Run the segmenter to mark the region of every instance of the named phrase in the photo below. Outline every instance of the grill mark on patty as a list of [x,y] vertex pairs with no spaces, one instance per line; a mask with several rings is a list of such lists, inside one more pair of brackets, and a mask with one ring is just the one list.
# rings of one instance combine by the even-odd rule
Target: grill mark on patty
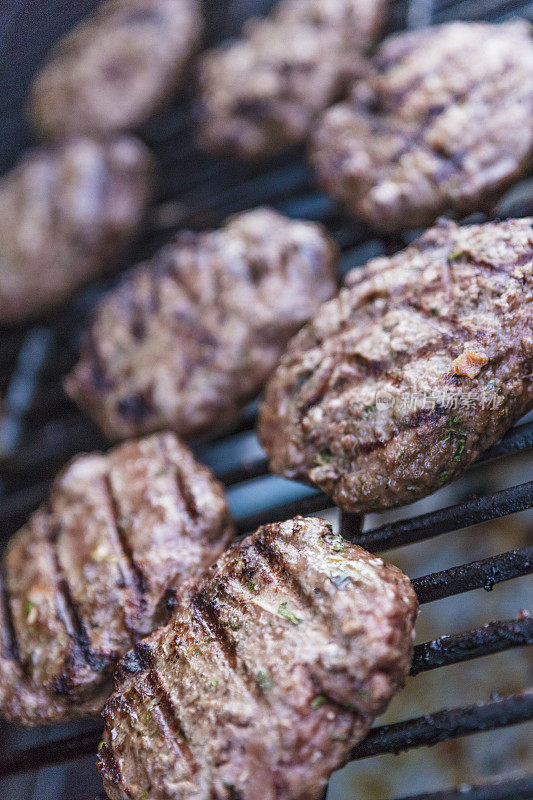
[[318,385],[313,391],[311,395],[302,405],[299,410],[300,418],[301,420],[307,414],[310,409],[316,405],[322,400],[329,388],[329,382],[333,372],[335,365],[331,365],[320,378]]
[[86,333],[84,341],[83,352],[84,357],[90,365],[90,379],[93,387],[98,393],[102,393],[113,390],[114,385],[114,381],[108,376],[105,361],[101,356],[94,330],[93,328]]
[[170,742],[177,755],[183,759],[192,773],[197,772],[199,768],[183,729],[181,722],[168,692],[164,687],[157,669],[153,667],[146,676],[146,683],[156,703],[150,710],[153,719],[163,735],[165,741]]
[[395,352],[388,359],[378,360],[368,359],[360,353],[338,355],[338,362],[328,372],[327,378],[323,380],[309,399],[303,403],[299,410],[300,420],[304,418],[308,411],[324,399],[330,388],[329,382],[337,366],[341,366],[349,362],[355,363],[358,369],[358,374],[343,374],[342,377],[344,382],[343,391],[350,391],[354,386],[364,383],[370,378],[377,378],[385,374],[392,369],[396,372],[407,364],[431,354],[437,354],[443,351],[446,345],[455,344],[460,345],[464,339],[455,341],[452,333],[441,332],[441,337],[435,341],[426,343],[413,352],[408,350],[402,353]]
[[[393,353],[389,358],[378,360],[370,359],[359,353],[348,354],[344,353],[337,354],[334,365],[324,373],[319,384],[308,399],[299,407],[300,421],[304,418],[308,411],[322,400],[329,390],[329,382],[337,366],[341,365],[347,361],[355,361],[358,367],[364,370],[363,374],[357,375],[342,375],[347,388],[352,387],[367,380],[368,376],[376,378],[384,374],[390,367],[401,368],[407,363],[418,358],[422,358],[452,343],[460,345],[470,335],[469,331],[452,316],[434,316],[433,312],[425,308],[419,302],[400,296],[390,310],[412,309],[420,314],[432,329],[439,330],[441,337],[435,342],[424,344],[414,351],[407,351],[403,354]],[[353,323],[348,316],[343,326],[339,330],[337,336],[342,336]],[[353,346],[359,344],[368,333],[364,330],[354,341],[349,343]],[[420,297],[432,293],[431,286],[425,286],[420,293]],[[450,324],[452,331],[442,331],[438,326],[443,323]],[[310,371],[309,377],[305,379],[304,384],[310,380],[315,373]],[[299,377],[296,383],[296,389],[300,388],[302,384]],[[297,367],[301,368],[301,362],[298,357],[295,362]],[[464,335],[462,340],[456,334]],[[402,290],[408,288],[403,285]]]
[[[377,450],[386,448],[392,442],[402,433],[408,430],[415,430],[424,424],[429,423],[437,423],[441,418],[449,413],[449,410],[441,406],[438,405],[434,408],[416,410],[411,416],[405,418],[402,428],[396,427],[387,439],[376,439],[366,442],[360,442],[351,452],[351,456],[355,458],[361,455],[367,455],[371,454]],[[306,478],[306,472],[301,476]]]
[[[255,678],[250,675],[247,664],[237,657],[237,647],[236,642],[227,629],[222,623],[215,603],[208,600],[203,592],[199,592],[193,596],[190,605],[192,615],[206,631],[228,665],[241,683],[243,688],[251,698],[263,703],[267,702],[263,692],[259,689]],[[228,590],[227,584],[223,580],[217,584],[217,589],[226,599],[225,609],[231,616],[231,609],[235,602],[232,592]]]
[[197,520],[199,516],[199,512],[194,495],[186,479],[185,473],[177,464],[175,472],[175,478],[178,492],[184,503],[186,511],[190,519],[193,521]]
[[201,626],[215,644],[229,666],[234,672],[237,668],[236,642],[228,636],[227,631],[221,623],[216,606],[206,598],[202,591],[194,595],[191,600],[190,605],[193,617]]
[[[60,562],[57,544],[61,531],[60,523],[55,523],[48,531],[47,541],[55,570],[58,592],[56,599],[56,607],[59,618],[62,622],[69,637],[75,645],[74,660],[80,652],[85,662],[94,672],[101,672],[109,665],[109,659],[104,656],[98,655],[92,651],[85,621],[80,607],[73,594],[67,577]],[[66,686],[68,691],[68,685],[60,678],[61,686]]]
[[112,746],[105,741],[98,753],[97,759],[99,768],[102,774],[111,782],[119,786],[121,782],[121,771],[119,765],[114,756]]
[[[137,597],[140,609],[143,609],[146,605],[146,599],[145,595],[147,588],[144,574],[135,561],[133,550],[127,537],[124,522],[120,515],[117,499],[113,491],[112,484],[108,472],[103,478],[104,490],[106,494],[112,513],[113,526],[116,539],[120,546],[130,574],[128,584],[136,590]],[[135,631],[130,629],[130,633],[135,634]],[[129,627],[127,620],[125,624]]]
[[376,450],[387,447],[399,435],[407,430],[415,430],[427,423],[436,423],[444,416],[449,414],[449,410],[440,406],[436,406],[436,408],[424,409],[420,409],[415,412],[404,420],[404,424],[401,429],[396,427],[391,435],[387,439],[381,440],[375,440],[360,443],[353,451],[353,456],[366,455],[370,454]]
[[[221,622],[217,606],[206,598],[204,593],[200,591],[192,599],[189,606],[193,619],[196,619],[208,634],[212,642],[218,646],[219,651],[232,671],[233,675],[239,682],[242,690],[246,692],[251,703],[257,704],[259,714],[263,713],[261,708],[270,706],[268,695],[259,685],[257,676],[251,675],[248,666],[242,658],[238,658],[236,642],[227,629]],[[242,611],[242,606],[235,597],[235,593],[229,585],[230,578],[235,576],[235,564],[230,564],[227,568],[229,572],[228,576],[217,582],[216,587],[217,595],[225,600],[222,608],[231,618],[232,607]]]
[[11,598],[9,592],[6,565],[3,561],[0,567],[0,601],[2,624],[2,628],[0,632],[0,640],[2,657],[8,660],[15,661],[24,670],[24,666],[21,661],[16,632],[11,605]]
[[181,464],[176,463],[171,457],[165,439],[160,439],[159,444],[160,450],[164,461],[165,467],[173,472],[174,474],[178,497],[182,502],[186,513],[191,521],[197,521],[200,514],[193,492],[187,480],[186,473]]
[[[281,588],[286,587],[295,595],[303,606],[312,611],[316,611],[316,607],[312,596],[308,594],[299,580],[284,559],[281,553],[272,546],[272,542],[264,538],[257,538],[250,549],[258,554],[260,558],[264,560],[268,566],[270,570],[275,576]],[[296,521],[293,526],[294,533],[298,533],[298,524]]]

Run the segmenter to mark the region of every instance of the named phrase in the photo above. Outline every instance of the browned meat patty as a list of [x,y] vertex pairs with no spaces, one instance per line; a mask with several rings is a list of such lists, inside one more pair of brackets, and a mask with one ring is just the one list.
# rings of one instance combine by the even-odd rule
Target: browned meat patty
[[336,249],[319,225],[287,219],[269,209],[259,209],[231,218],[221,230],[197,234],[185,231],[158,253],[150,263],[141,266],[101,303],[82,348],[81,359],[65,383],[69,394],[97,421],[108,437],[115,439],[168,427],[185,436],[233,422],[239,418],[243,405],[259,391],[292,335],[310,318],[321,302],[335,293]]
[[170,433],[124,444],[108,454],[80,455],[56,480],[49,499],[9,543],[2,565],[0,687],[0,713],[11,720],[28,725],[64,720],[99,711],[109,694],[112,672],[118,660],[140,639],[168,619],[165,604],[166,589],[194,579],[219,556],[232,537],[232,526],[223,490],[207,468],[195,462],[189,450]]
[[35,150],[0,181],[0,323],[9,323],[29,318],[65,300],[82,284],[99,275],[110,266],[138,230],[151,194],[151,160],[145,147],[135,139],[121,138],[101,144],[81,137],[59,145]]
[[266,391],[266,398],[260,413],[259,433],[274,472],[316,484],[346,511],[361,512],[384,509],[417,500],[457,477],[533,405],[533,219],[526,219],[461,228],[448,221],[432,229],[404,251],[391,258],[378,258],[350,272],[339,297],[323,305],[309,325],[292,340]]
[[111,800],[236,800],[316,800],[331,772],[347,761],[351,748],[365,736],[375,716],[383,711],[394,693],[403,685],[410,667],[417,600],[410,582],[401,571],[340,538],[323,519],[299,518],[265,526],[223,555],[197,589],[187,608],[179,610],[167,625],[128,654],[116,674],[116,692],[104,707],[105,730],[98,761]]
[[267,19],[254,19],[248,22],[242,39],[233,44],[207,52],[200,60],[201,119],[200,145],[218,153],[233,154],[252,159],[273,155],[304,141],[316,116],[343,95],[354,79],[366,72],[366,64],[361,58],[378,36],[385,19],[386,0],[282,0]]
[[530,25],[523,20],[497,25],[459,22],[389,37],[377,52],[370,77],[356,85],[351,102],[337,105],[325,114],[314,138],[311,156],[323,186],[355,215],[380,230],[395,231],[405,226],[429,226],[440,213],[465,214],[488,207],[500,192],[530,167],[533,151],[533,45]]
[[44,137],[57,139],[70,134],[105,134],[136,129],[175,94],[184,77],[189,60],[199,44],[202,30],[202,19],[198,0],[109,0],[100,5],[97,10],[57,44],[50,58],[36,78],[32,90],[29,112],[36,129]]

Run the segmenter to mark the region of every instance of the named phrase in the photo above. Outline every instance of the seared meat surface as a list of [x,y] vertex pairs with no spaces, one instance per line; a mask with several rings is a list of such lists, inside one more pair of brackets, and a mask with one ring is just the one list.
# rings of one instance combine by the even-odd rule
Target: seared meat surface
[[494,444],[533,403],[533,219],[523,219],[461,228],[447,221],[429,231],[407,249],[390,258],[378,258],[350,272],[338,297],[322,306],[310,323],[292,340],[268,386],[260,414],[259,433],[274,472],[318,485],[345,511],[364,512],[388,508],[419,499],[460,475],[485,449]]
[[410,667],[417,600],[408,578],[397,568],[332,534],[331,525],[320,519],[297,517],[286,522],[264,526],[225,553],[202,580],[187,606],[178,610],[168,625],[143,642],[123,660],[116,674],[116,691],[106,705],[104,739],[99,751],[99,763],[107,793],[112,800],[235,800],[312,800],[318,798],[331,772],[348,760],[350,749],[365,736],[376,714],[382,712],[395,692],[403,685]]
[[323,186],[344,203],[353,214],[368,221],[375,228],[388,231],[431,224],[441,213],[467,214],[487,208],[512,181],[522,176],[531,164],[533,152],[533,48],[530,23],[515,21],[499,25],[456,22],[423,30],[395,35],[386,40],[377,52],[369,77],[355,85],[351,101],[335,106],[324,115],[313,141],[312,158]]
[[99,275],[108,268],[138,231],[151,195],[151,159],[141,142],[131,138],[121,138],[102,143],[78,137],[56,146],[37,149],[26,156],[13,170],[0,180],[0,323],[15,322],[33,316],[66,299],[82,284]]
[[175,94],[184,77],[189,60],[199,44],[203,27],[199,0],[109,0],[100,5],[97,10],[58,43],[47,62],[34,81],[30,103],[30,115],[37,130],[43,137],[58,139],[71,134],[106,135],[115,132],[136,129]]
[[353,81],[366,72],[366,62],[360,57],[375,41],[385,21],[385,0],[282,0],[267,19],[252,19],[246,25],[243,38],[236,42],[208,52],[200,58],[199,78],[201,94],[201,119],[200,144],[206,148],[222,154],[234,154],[251,159],[271,156],[306,140],[316,116],[341,97]]
[[112,672],[117,662],[138,640],[167,620],[166,591],[194,579],[209,565],[215,561],[232,537],[232,526],[223,491],[206,467],[196,463],[189,450],[170,433],[124,444],[107,454],[82,455],[74,460],[56,480],[49,499],[9,543],[2,566],[0,685],[0,712],[10,720],[29,725],[65,720],[100,710],[109,693]]
[[320,225],[289,220],[270,210],[260,209],[231,218],[221,230],[198,234],[185,231],[147,263],[139,267],[102,301],[82,348],[81,359],[65,384],[70,395],[94,418],[110,438],[122,438],[167,427],[185,436],[232,422],[239,418],[243,405],[257,393],[273,369],[290,337],[310,318],[320,303],[334,294],[336,250]]

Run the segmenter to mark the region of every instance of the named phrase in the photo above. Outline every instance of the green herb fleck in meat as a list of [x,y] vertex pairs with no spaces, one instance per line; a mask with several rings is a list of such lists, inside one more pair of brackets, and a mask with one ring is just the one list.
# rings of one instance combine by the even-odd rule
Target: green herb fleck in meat
[[286,619],[290,622],[295,625],[299,625],[302,621],[302,620],[296,616],[293,612],[289,610],[287,602],[282,602],[279,606],[278,610],[278,614]]
[[333,454],[329,449],[324,449],[320,453],[316,455],[314,460],[316,465],[319,466],[331,463],[332,458]]
[[457,249],[459,250],[451,251],[448,255],[448,259],[447,257],[448,262],[452,262],[456,260],[467,253],[465,249]]
[[333,552],[345,552],[345,543],[342,537],[338,536],[333,538],[335,539],[332,542],[331,549],[332,547]]
[[312,708],[316,709],[322,706],[328,702],[327,698],[323,695],[319,695],[315,697],[314,698],[311,703]]
[[275,682],[265,670],[259,670],[256,676],[256,680],[258,684],[263,690],[267,690],[272,688],[276,685]]
[[24,616],[29,617],[34,607],[34,605],[33,601],[29,598],[27,598],[24,605]]
[[362,415],[363,419],[367,419],[369,415],[375,411],[377,407],[377,403],[373,403],[373,404],[366,406],[364,410]]

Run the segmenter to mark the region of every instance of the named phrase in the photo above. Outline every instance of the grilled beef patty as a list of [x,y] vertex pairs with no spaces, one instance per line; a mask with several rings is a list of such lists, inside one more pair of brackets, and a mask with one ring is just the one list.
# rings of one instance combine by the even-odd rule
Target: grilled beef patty
[[138,231],[151,193],[151,159],[141,142],[131,138],[122,138],[100,143],[83,138],[76,138],[60,145],[37,149],[24,158],[9,174],[0,180],[0,323],[10,323],[33,316],[66,299],[82,284],[103,273]]
[[447,221],[429,231],[407,249],[390,258],[378,258],[350,272],[338,297],[322,306],[311,322],[293,339],[270,382],[260,414],[259,433],[275,473],[316,484],[346,511],[364,512],[397,506],[419,499],[460,475],[483,451],[498,440],[533,404],[533,219],[523,219],[461,228]]
[[199,0],[109,0],[100,5],[95,12],[62,39],[52,52],[51,57],[36,77],[32,90],[29,112],[37,131],[44,137],[58,139],[70,134],[107,135],[114,132],[136,129],[175,93],[184,76],[188,62],[199,44],[202,30]]
[[201,57],[199,70],[201,122],[200,144],[207,149],[224,154],[233,154],[252,159],[273,155],[305,141],[316,116],[343,95],[354,79],[366,73],[366,62],[360,57],[377,38],[385,19],[385,0],[282,0],[267,19],[253,19],[247,23],[243,38],[235,43],[209,51]]
[[312,800],[319,797],[329,774],[348,760],[351,748],[365,736],[372,722],[404,683],[410,667],[417,600],[408,578],[396,568],[332,534],[331,525],[320,519],[297,517],[286,522],[264,526],[225,553],[198,586],[187,607],[178,610],[168,625],[141,643],[122,662],[116,674],[116,691],[106,705],[104,739],[99,751],[99,763],[107,793],[112,800],[205,800]]
[[169,433],[123,444],[106,455],[95,454],[77,457],[56,480],[49,499],[9,543],[2,566],[0,686],[0,712],[8,719],[28,725],[64,720],[100,710],[110,691],[111,674],[118,660],[140,639],[166,620],[165,591],[197,576],[216,559],[232,538],[232,526],[223,491],[207,468],[197,463],[187,448]]
[[352,212],[380,230],[394,231],[407,226],[429,226],[440,213],[465,214],[487,208],[499,193],[529,168],[533,153],[533,45],[530,25],[522,20],[498,25],[456,22],[432,28],[390,36],[378,50],[370,76],[355,86],[352,101],[334,107],[324,115],[313,141],[312,158],[323,186]]
[[321,302],[334,294],[336,250],[320,225],[287,219],[265,208],[232,217],[220,231],[204,233],[183,232],[148,263],[140,266],[101,303],[82,348],[81,359],[65,384],[70,395],[94,418],[110,438],[121,438],[168,427],[185,436],[237,420],[243,405],[257,393],[276,364],[289,338],[310,318]]

